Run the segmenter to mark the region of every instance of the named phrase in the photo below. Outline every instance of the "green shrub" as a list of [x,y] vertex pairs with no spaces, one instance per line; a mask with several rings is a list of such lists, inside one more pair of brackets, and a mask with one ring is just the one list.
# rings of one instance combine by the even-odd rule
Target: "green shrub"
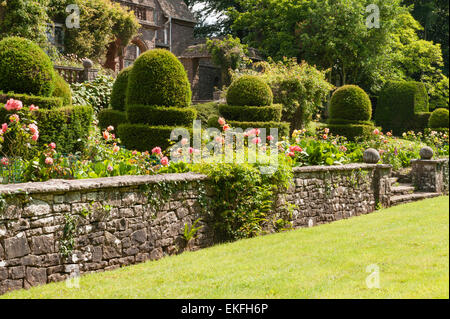
[[73,105],[91,105],[96,113],[103,109],[105,109],[109,107],[112,88],[114,80],[110,77],[106,75],[98,75],[93,81],[89,81],[81,83],[75,83],[71,84],[72,93],[73,97]]
[[8,93],[2,93],[0,90],[0,103],[6,103],[6,101],[12,98],[18,100],[22,101],[23,105],[26,106],[35,105],[42,109],[49,109],[58,108],[63,106],[63,102],[62,98],[56,97],[45,97],[28,95],[24,94]]
[[249,75],[245,75],[233,81],[227,91],[226,98],[228,105],[245,106],[270,106],[273,102],[273,95],[272,91],[268,85],[260,78],[256,76]]
[[330,129],[330,132],[334,135],[338,135],[347,137],[347,139],[351,140],[355,140],[358,136],[363,138],[371,136],[373,131],[376,128],[372,125],[358,124],[330,124],[326,126]]
[[57,73],[55,73],[55,89],[53,92],[52,96],[54,97],[58,97],[62,98],[64,106],[70,106],[72,103],[72,95],[70,87],[68,83]]
[[172,53],[167,50],[161,49],[155,49],[144,52],[134,63],[132,69],[129,73],[129,79],[127,93],[127,105],[137,104],[146,105],[153,105],[173,107],[188,107],[191,102],[191,95],[190,84],[185,70],[182,64]]
[[373,125],[375,124],[371,121],[357,121],[353,120],[337,119],[328,119],[327,123],[330,124],[358,124],[369,125]]
[[278,122],[281,120],[282,112],[282,104],[276,104],[269,106],[239,106],[223,105],[219,105],[219,109],[220,113],[226,120],[241,121],[252,121],[259,122],[270,121],[274,121]]
[[110,109],[104,109],[98,113],[98,117],[99,127],[103,130],[107,128],[107,127],[111,125],[115,128],[115,132],[117,133],[117,129],[119,125],[124,123],[128,123],[127,118],[127,114],[124,112],[119,111]]
[[449,110],[443,108],[439,108],[437,109],[431,113],[431,115],[429,119],[429,127],[432,128],[448,128],[449,126]]
[[416,130],[421,131],[425,130],[429,125],[429,119],[432,113],[430,112],[419,112],[421,113],[416,113],[414,117],[414,125],[416,129]]
[[171,144],[169,141],[171,132],[176,127],[166,126],[150,126],[143,124],[121,124],[118,128],[118,134],[120,137],[122,143],[126,148],[130,150],[147,151],[151,151],[153,147],[160,146],[163,150],[168,148]]
[[375,118],[376,124],[381,126],[386,130],[392,130],[395,135],[399,135],[410,130],[420,130],[421,124],[417,122],[416,114],[429,112],[428,95],[424,86],[421,82],[408,81],[393,81],[387,83],[380,92],[375,113]]
[[110,104],[113,110],[121,111],[125,111],[126,93],[128,82],[128,75],[131,70],[131,66],[122,70],[118,75],[112,87],[111,97],[110,100]]
[[330,119],[338,119],[354,121],[367,121],[371,119],[372,111],[372,105],[369,97],[363,89],[355,85],[346,85],[337,89],[333,94],[330,102],[329,113]]
[[192,107],[196,109],[197,111],[197,119],[202,121],[202,125],[207,125],[208,120],[210,117],[215,115],[218,116],[220,115],[218,108],[218,103],[214,102],[208,102],[208,103],[193,105]]
[[42,49],[31,41],[24,38],[16,37],[8,37],[0,41],[0,90],[7,92],[23,93],[41,96],[51,96],[54,89],[55,75],[52,62]]
[[[67,106],[53,109],[40,109],[36,111],[36,119],[39,130],[39,135],[38,144],[41,146],[54,142],[57,144],[58,151],[65,153],[69,153],[82,152],[89,136],[89,131],[93,118],[93,109],[89,106]],[[12,113],[1,107],[0,112],[0,123],[9,122],[8,118]]]
[[240,128],[244,131],[249,128],[265,128],[266,130],[266,135],[270,135],[270,128],[274,128],[278,129],[278,137],[280,138],[283,136],[289,137],[290,124],[287,122],[248,122],[232,121],[228,121],[226,122],[234,128]]
[[127,117],[130,124],[146,124],[158,126],[160,125],[169,126],[185,126],[190,127],[197,116],[197,111],[193,108],[184,108],[166,107],[156,106],[134,105],[127,105]]

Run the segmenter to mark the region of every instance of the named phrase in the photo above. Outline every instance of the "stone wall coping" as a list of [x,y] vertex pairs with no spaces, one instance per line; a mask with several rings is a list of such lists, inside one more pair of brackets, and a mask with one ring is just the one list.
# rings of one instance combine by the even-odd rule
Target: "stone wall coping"
[[414,159],[410,161],[411,163],[424,164],[437,164],[442,163],[449,162],[449,158],[439,158],[437,159],[424,160],[420,159]]
[[312,166],[294,167],[293,170],[294,173],[315,172],[322,172],[343,171],[361,169],[388,169],[392,168],[392,166],[388,164],[345,164],[347,165],[321,166]]
[[[208,179],[207,175],[189,172],[186,173],[150,175],[132,176],[122,176],[101,178],[70,180],[55,179],[44,182],[33,182],[25,183],[0,185],[0,194],[5,195],[47,193],[63,193],[73,191],[86,191],[96,189],[103,189],[121,187],[138,186],[148,184],[156,184],[162,182],[172,182],[199,181]],[[293,168],[293,173],[336,171],[342,171],[360,169],[372,169],[379,168],[386,169],[391,168],[391,165],[383,164],[349,164],[337,166],[311,166],[297,167]]]
[[69,180],[55,179],[44,182],[35,182],[0,185],[0,194],[10,195],[17,194],[48,193],[61,193],[73,191],[83,191],[97,189],[103,189],[121,187],[138,186],[148,184],[156,184],[162,182],[179,182],[200,181],[209,178],[205,175],[190,172],[188,173],[150,175],[130,176],[123,176],[100,178],[87,179]]

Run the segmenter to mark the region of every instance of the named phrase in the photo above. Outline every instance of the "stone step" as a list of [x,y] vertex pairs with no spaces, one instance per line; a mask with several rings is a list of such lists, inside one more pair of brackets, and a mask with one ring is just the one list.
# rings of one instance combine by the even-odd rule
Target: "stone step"
[[391,206],[407,203],[435,197],[441,196],[443,194],[438,193],[420,192],[416,192],[411,194],[401,195],[392,196],[390,200],[391,202]]
[[415,190],[414,186],[413,186],[410,184],[400,184],[397,186],[393,186],[391,189],[393,195],[405,195],[413,193]]

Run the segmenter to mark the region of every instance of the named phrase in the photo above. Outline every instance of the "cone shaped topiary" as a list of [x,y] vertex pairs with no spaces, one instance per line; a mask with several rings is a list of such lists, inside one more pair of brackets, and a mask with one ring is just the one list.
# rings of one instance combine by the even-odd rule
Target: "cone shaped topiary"
[[230,86],[227,91],[226,99],[228,105],[241,106],[270,106],[273,102],[273,95],[272,91],[268,85],[261,79],[256,76],[246,75],[241,77],[234,81]]
[[9,92],[22,93],[48,97],[52,95],[55,87],[55,73],[52,62],[45,52],[37,45],[28,39],[17,37],[8,37],[0,41],[0,91]]
[[128,85],[126,101],[126,105],[151,105],[173,107],[188,107],[191,103],[191,95],[190,84],[185,69],[179,60],[169,51],[162,49],[154,49],[144,53],[135,61],[132,69],[129,73]]
[[128,77],[132,67],[130,66],[121,71],[118,75],[113,85],[111,95],[110,103],[112,110],[123,111],[125,110],[126,97],[126,93],[128,85]]

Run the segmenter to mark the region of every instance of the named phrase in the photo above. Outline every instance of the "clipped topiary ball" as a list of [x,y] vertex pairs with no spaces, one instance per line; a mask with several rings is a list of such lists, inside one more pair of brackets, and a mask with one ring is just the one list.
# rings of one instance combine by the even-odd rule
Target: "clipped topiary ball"
[[443,108],[439,108],[435,110],[434,110],[431,115],[429,119],[429,127],[432,128],[448,128],[449,126],[449,110]]
[[68,106],[68,105],[72,105],[72,96],[70,87],[68,83],[57,73],[55,73],[55,88],[52,94],[53,97],[59,97],[63,99],[63,105]]
[[128,80],[129,74],[132,68],[131,66],[130,66],[120,71],[113,85],[111,95],[110,104],[113,110],[121,111],[125,111],[126,96],[126,92],[128,85]]
[[37,45],[31,41],[24,38],[16,37],[8,37],[0,41],[0,91],[7,92],[23,93],[41,96],[51,96],[55,85],[55,72],[53,68],[53,63],[43,50]]
[[333,93],[330,104],[329,113],[330,119],[338,119],[354,121],[367,121],[371,119],[372,109],[372,105],[369,97],[363,89],[355,85],[346,85],[339,88]]
[[270,106],[273,102],[273,94],[271,88],[262,80],[259,77],[255,76],[246,75],[241,77],[234,81],[230,86],[227,91],[226,99],[228,105],[237,106]]
[[154,49],[145,52],[135,61],[129,75],[126,103],[127,105],[136,104],[173,107],[188,107],[191,102],[191,94],[190,84],[185,69],[179,60],[169,51],[162,49]]

